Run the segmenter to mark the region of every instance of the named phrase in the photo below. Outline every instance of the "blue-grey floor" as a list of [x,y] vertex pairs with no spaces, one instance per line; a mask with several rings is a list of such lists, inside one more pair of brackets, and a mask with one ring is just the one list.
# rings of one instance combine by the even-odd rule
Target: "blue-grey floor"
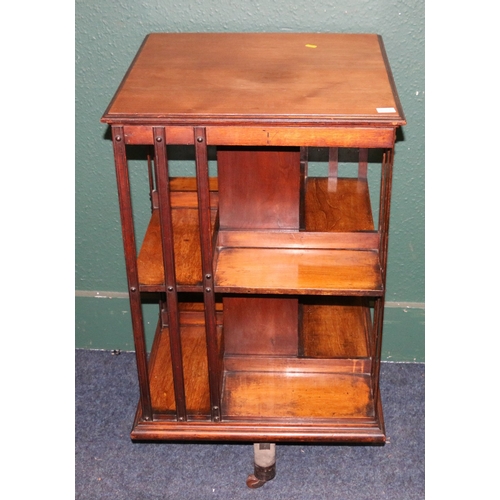
[[76,500],[122,500],[176,499],[187,500],[222,499],[227,500],[251,498],[280,500],[307,499],[375,500],[379,499],[406,500],[424,498],[424,415],[425,365],[413,363],[382,363],[381,386],[388,443],[384,446],[287,445],[277,444],[277,474],[275,479],[256,490],[249,489],[244,482],[253,469],[253,449],[251,444],[131,443],[129,436],[138,396],[134,353],[115,355],[108,351],[76,350]]

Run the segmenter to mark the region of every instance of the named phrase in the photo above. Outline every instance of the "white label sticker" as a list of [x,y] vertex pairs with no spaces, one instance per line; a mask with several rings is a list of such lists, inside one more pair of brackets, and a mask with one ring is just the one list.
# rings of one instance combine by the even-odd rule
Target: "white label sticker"
[[385,108],[377,108],[377,112],[380,113],[395,113],[396,111],[396,109],[392,107],[389,107]]

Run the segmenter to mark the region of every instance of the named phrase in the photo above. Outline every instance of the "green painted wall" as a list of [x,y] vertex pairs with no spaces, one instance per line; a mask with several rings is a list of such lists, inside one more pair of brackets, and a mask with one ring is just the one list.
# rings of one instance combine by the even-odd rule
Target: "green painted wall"
[[[77,348],[112,349],[133,349],[127,300],[116,295],[126,291],[126,282],[111,142],[106,137],[107,127],[99,121],[143,39],[149,32],[216,31],[276,32],[290,31],[378,33],[382,35],[408,123],[396,148],[387,286],[387,302],[383,353],[384,359],[396,361],[424,361],[424,355],[424,101],[424,2],[401,0],[321,0],[293,5],[286,0],[265,1],[239,0],[146,0],[139,2],[128,0],[76,0],[76,146],[75,205],[76,253],[75,344]],[[147,219],[149,210],[145,169],[138,162],[131,162],[132,190],[139,234]],[[190,162],[180,157],[174,161],[174,170],[180,174],[188,174],[193,170]],[[95,298],[95,292],[112,292],[113,299]],[[156,311],[148,309],[153,318]]]

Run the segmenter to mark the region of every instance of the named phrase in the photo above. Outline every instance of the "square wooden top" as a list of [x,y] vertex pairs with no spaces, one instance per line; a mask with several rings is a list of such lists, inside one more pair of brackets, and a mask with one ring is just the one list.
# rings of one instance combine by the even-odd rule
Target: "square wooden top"
[[252,33],[156,33],[148,35],[102,119],[104,123],[223,124],[240,123],[251,124],[292,124],[331,125],[337,124],[398,126],[406,124],[380,35],[371,34]]

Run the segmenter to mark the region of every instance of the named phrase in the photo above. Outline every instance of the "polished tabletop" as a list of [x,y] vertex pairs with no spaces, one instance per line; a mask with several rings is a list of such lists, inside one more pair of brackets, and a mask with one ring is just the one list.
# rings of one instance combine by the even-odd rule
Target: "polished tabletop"
[[238,120],[245,120],[252,124],[259,123],[364,124],[403,125],[405,121],[381,37],[375,34],[281,33],[154,33],[147,36],[102,119],[105,123],[148,122],[161,120],[167,123],[196,123]]

